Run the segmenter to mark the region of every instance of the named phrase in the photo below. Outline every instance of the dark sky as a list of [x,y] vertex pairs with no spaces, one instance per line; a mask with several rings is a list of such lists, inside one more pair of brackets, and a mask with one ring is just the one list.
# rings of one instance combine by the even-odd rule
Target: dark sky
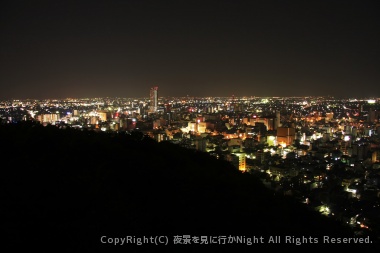
[[309,96],[330,95],[338,97],[380,97],[380,1],[323,0],[283,1],[241,1],[237,0],[195,1],[94,0],[90,1],[51,0],[47,1],[29,0],[2,0],[0,10],[0,86],[0,99],[20,98],[115,97],[148,97],[150,87],[159,85],[159,96]]

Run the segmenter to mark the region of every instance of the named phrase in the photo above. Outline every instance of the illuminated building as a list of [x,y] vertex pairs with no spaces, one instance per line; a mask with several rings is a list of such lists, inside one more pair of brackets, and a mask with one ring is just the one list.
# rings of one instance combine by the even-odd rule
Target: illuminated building
[[198,132],[201,133],[205,133],[206,131],[206,122],[199,122],[198,125]]
[[98,118],[96,116],[92,116],[90,119],[90,124],[94,125],[98,124]]
[[266,142],[267,142],[269,146],[276,146],[277,144],[276,136],[270,135],[268,135],[267,138]]
[[293,144],[293,142],[295,138],[295,128],[283,127],[278,127],[277,130],[277,140],[278,144],[284,144],[288,146],[289,145]]
[[332,121],[333,120],[334,114],[333,112],[329,112],[331,113],[326,113],[326,122]]
[[107,121],[107,112],[103,111],[98,111],[97,113],[99,117],[100,120],[104,122]]
[[60,115],[58,114],[42,114],[38,116],[38,120],[42,123],[55,123],[55,122],[60,120]]
[[235,153],[235,154],[239,159],[239,170],[242,171],[246,171],[246,157],[245,153]]
[[195,122],[188,122],[188,127],[189,131],[197,132],[198,130],[198,124]]
[[153,133],[153,138],[158,142],[164,141],[169,139],[166,133],[164,132],[166,131],[161,131]]
[[157,86],[150,88],[150,112],[155,113],[157,111],[158,103],[158,88]]
[[380,158],[380,150],[374,150],[372,154],[372,162],[374,163],[379,162]]
[[245,153],[236,153],[232,154],[227,154],[225,157],[225,159],[231,163],[238,169],[241,171],[246,171],[246,157]]

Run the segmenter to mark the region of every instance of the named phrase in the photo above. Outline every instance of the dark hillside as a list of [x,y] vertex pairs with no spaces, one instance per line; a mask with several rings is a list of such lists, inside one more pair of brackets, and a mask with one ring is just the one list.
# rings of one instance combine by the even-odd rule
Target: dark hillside
[[[184,149],[167,142],[158,143],[140,133],[126,134],[110,134],[70,129],[59,129],[53,125],[45,127],[30,122],[16,125],[0,125],[0,142],[2,146],[1,161],[1,178],[3,219],[2,226],[6,233],[6,240],[15,246],[27,246],[31,249],[52,245],[51,253],[62,250],[69,252],[91,252],[103,248],[108,251],[117,248],[127,252],[132,249],[131,245],[115,246],[101,243],[101,236],[114,237],[163,235],[168,237],[169,244],[173,244],[173,238],[177,235],[206,236],[263,236],[267,245],[268,236],[282,235],[318,238],[320,243],[324,235],[343,237],[352,237],[351,231],[328,219],[306,210],[304,206],[292,200],[277,196],[263,186],[259,180],[253,176],[239,172],[227,162],[213,158],[206,154]],[[175,252],[192,251],[192,245],[173,246]],[[210,246],[198,246],[196,252],[210,252]],[[218,251],[238,244],[230,244],[219,247]],[[149,249],[145,246],[135,246],[140,251]],[[251,251],[255,245],[244,247]]]

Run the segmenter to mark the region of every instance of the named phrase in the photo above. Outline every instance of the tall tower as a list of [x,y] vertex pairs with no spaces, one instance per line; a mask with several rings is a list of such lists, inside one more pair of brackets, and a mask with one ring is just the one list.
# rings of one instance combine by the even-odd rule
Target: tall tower
[[158,103],[158,88],[157,86],[150,88],[150,112],[154,112],[153,113],[157,111]]

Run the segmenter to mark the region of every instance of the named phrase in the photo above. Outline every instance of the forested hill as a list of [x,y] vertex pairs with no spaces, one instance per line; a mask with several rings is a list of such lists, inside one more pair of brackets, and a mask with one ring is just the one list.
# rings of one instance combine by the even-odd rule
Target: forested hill
[[[170,245],[175,235],[207,236],[223,236],[234,235],[246,237],[284,235],[299,237],[319,237],[326,235],[345,237],[352,236],[350,231],[335,222],[316,213],[307,211],[304,206],[284,197],[276,196],[262,185],[260,181],[247,173],[241,173],[226,161],[218,160],[207,154],[185,149],[167,142],[158,143],[138,132],[131,134],[111,134],[71,129],[60,129],[54,126],[42,126],[36,123],[26,122],[12,125],[8,124],[0,126],[2,203],[2,227],[6,232],[6,241],[16,246],[26,246],[31,249],[52,245],[51,252],[67,249],[67,252],[90,252],[104,248],[108,251],[117,248],[127,252],[131,245],[115,246],[101,243],[101,236],[114,237],[163,235],[168,237]],[[175,252],[191,251],[194,246],[173,246]],[[198,246],[196,251],[211,252],[210,246]],[[136,246],[138,250],[149,249],[145,246]],[[251,245],[247,248],[251,251],[255,245]],[[231,246],[225,245],[223,250]]]

